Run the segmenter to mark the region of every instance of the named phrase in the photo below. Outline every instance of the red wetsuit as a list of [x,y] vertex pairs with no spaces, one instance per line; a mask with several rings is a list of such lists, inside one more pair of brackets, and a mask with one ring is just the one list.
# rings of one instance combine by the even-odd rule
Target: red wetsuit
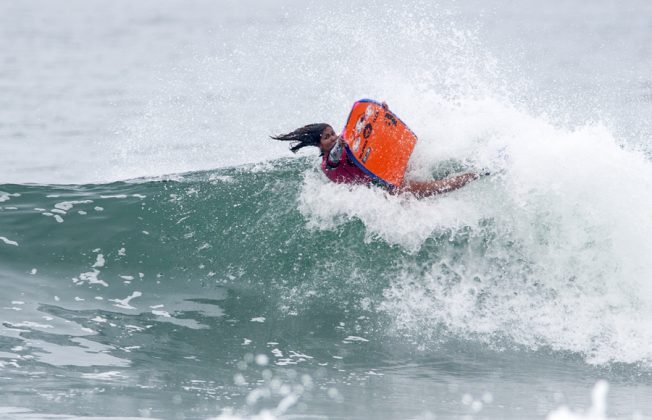
[[330,180],[339,183],[359,183],[368,184],[372,182],[372,178],[364,172],[350,160],[344,147],[338,143],[331,149],[330,153],[324,155],[321,166],[322,170]]

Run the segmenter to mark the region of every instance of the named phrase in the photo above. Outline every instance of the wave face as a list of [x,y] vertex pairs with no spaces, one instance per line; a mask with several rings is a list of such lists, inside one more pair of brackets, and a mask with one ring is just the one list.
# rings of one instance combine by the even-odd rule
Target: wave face
[[[469,136],[457,146],[472,151],[465,160],[448,159],[433,165],[427,158],[430,143],[424,139],[409,171],[411,178],[427,173],[436,176],[481,165],[491,167],[493,174],[451,194],[423,199],[389,195],[381,189],[328,183],[311,159],[299,158],[160,178],[87,185],[1,185],[0,284],[3,290],[0,365],[11,377],[12,398],[2,404],[71,414],[79,413],[79,401],[71,397],[55,410],[16,391],[35,376],[63,375],[63,384],[81,383],[82,393],[101,385],[110,386],[112,394],[91,400],[93,404],[116,402],[105,413],[164,416],[193,407],[205,416],[215,414],[214,398],[253,414],[262,406],[256,401],[264,395],[279,415],[308,392],[323,388],[328,400],[344,401],[336,386],[385,374],[420,375],[416,370],[465,363],[480,352],[487,363],[523,364],[551,364],[559,354],[572,362],[569,370],[616,369],[629,375],[650,375],[651,306],[649,246],[652,166],[643,154],[619,146],[607,129],[599,125],[564,129],[497,103],[474,102],[441,107],[454,118],[470,114],[468,108],[486,107],[506,134],[489,137]],[[149,400],[140,392],[146,388],[166,397],[154,411],[140,407]],[[253,371],[271,384],[261,392],[247,375]],[[119,404],[124,388],[139,396],[126,407]],[[515,136],[509,129],[538,134],[536,142]],[[343,374],[342,358],[363,371]],[[43,384],[40,393],[57,399],[58,391]],[[350,416],[347,404],[325,411]],[[321,412],[318,407],[303,403],[298,412]],[[179,389],[193,390],[180,404]],[[454,354],[448,362],[430,360]]]
[[[488,107],[476,115],[494,112],[493,124],[508,132],[487,140],[469,136],[471,144],[457,143],[458,147],[474,149],[473,162],[490,165],[495,173],[453,194],[419,200],[409,196],[390,196],[380,189],[326,183],[309,159],[281,160],[266,164],[192,173],[171,178],[82,186],[2,185],[2,287],[17,301],[24,292],[33,295],[37,303],[33,320],[25,311],[7,312],[5,327],[27,322],[40,323],[41,305],[71,304],[77,309],[156,313],[151,308],[161,303],[170,316],[170,305],[182,296],[207,296],[219,290],[237,290],[274,320],[297,316],[308,324],[346,313],[345,320],[369,319],[365,334],[398,339],[406,336],[420,348],[433,348],[451,340],[476,342],[500,348],[517,346],[576,353],[592,364],[619,362],[650,364],[650,287],[649,283],[652,224],[647,216],[652,206],[652,165],[640,153],[623,149],[603,126],[587,126],[567,131],[495,103],[474,103],[471,107]],[[452,161],[428,166],[426,158],[414,157],[410,177],[426,171],[442,174],[470,164]],[[443,112],[468,115],[470,110],[454,105]],[[234,308],[238,318],[251,311],[250,306]],[[521,139],[509,134],[517,131],[525,134]]]

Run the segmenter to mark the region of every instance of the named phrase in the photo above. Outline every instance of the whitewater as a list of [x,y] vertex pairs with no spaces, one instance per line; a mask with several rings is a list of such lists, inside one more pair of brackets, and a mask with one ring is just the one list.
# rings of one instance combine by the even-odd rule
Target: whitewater
[[[586,5],[555,1],[546,4],[472,1],[347,3],[234,1],[57,2],[8,0],[0,3],[0,274],[0,419],[109,418],[366,418],[401,419],[459,418],[570,419],[643,418],[652,415],[652,170],[651,154],[652,56],[651,6],[640,0],[621,5],[605,0]],[[407,169],[409,178],[432,179],[485,168],[492,173],[457,191],[424,199],[387,193],[383,188],[332,184],[320,172],[317,150],[293,154],[269,137],[311,122],[328,122],[341,129],[355,99],[382,99],[420,137]]]

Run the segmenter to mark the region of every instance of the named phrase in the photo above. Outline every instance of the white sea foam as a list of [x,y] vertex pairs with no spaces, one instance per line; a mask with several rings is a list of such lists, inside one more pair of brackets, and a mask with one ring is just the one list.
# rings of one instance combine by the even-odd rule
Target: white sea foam
[[67,212],[75,206],[75,205],[82,204],[88,204],[93,203],[93,200],[75,200],[71,201],[66,201],[54,204],[54,208],[62,210]]
[[368,342],[369,340],[362,337],[356,336],[348,336],[342,341],[346,343],[357,342]]
[[99,284],[108,288],[108,284],[103,280],[99,278],[100,271],[94,268],[93,267],[92,271],[80,273],[79,277],[74,278],[72,279],[75,284],[82,284],[86,282],[91,285],[95,284]]
[[391,196],[377,188],[351,187],[329,183],[319,174],[307,174],[298,203],[308,225],[318,229],[332,229],[351,220],[362,220],[368,240],[380,240],[399,246],[412,253],[419,253],[428,237],[444,237],[430,262],[418,266],[406,263],[393,276],[381,308],[394,316],[396,331],[424,337],[442,333],[490,341],[498,337],[508,337],[515,342],[533,348],[543,346],[582,353],[590,363],[652,361],[652,350],[647,344],[652,342],[652,284],[647,280],[652,273],[652,218],[652,166],[643,153],[624,147],[604,124],[589,123],[570,128],[559,126],[497,99],[470,99],[448,102],[442,98],[428,102],[422,112],[432,113],[434,123],[422,125],[421,138],[411,161],[409,177],[427,177],[443,161],[450,160],[492,169],[496,175],[479,180],[456,192],[420,200]]
[[96,258],[96,262],[91,266],[94,268],[99,268],[104,267],[105,263],[106,262],[104,257],[103,254],[98,254]]
[[134,291],[131,295],[123,299],[108,299],[111,301],[116,303],[115,306],[120,308],[127,309],[132,309],[130,310],[136,309],[136,308],[130,305],[131,300],[142,296],[142,292],[138,291]]
[[127,378],[124,374],[119,371],[104,371],[106,372],[90,373],[85,373],[81,376],[86,379],[99,380],[110,381],[114,380],[119,381],[123,380]]
[[18,243],[15,241],[9,239],[3,236],[0,236],[0,241],[2,241],[6,244],[9,245],[18,246]]
[[0,202],[3,202],[8,201],[13,197],[20,197],[20,194],[18,193],[9,193],[1,191],[0,192]]
[[548,414],[546,418],[548,420],[607,420],[607,405],[606,400],[609,387],[607,382],[603,380],[596,383],[591,394],[591,407],[586,411],[574,411],[565,406],[559,408]]

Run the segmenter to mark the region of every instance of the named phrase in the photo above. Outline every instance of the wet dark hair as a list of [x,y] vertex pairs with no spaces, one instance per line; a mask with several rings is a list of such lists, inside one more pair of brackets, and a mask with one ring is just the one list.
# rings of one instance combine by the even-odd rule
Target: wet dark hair
[[289,133],[276,136],[269,136],[273,139],[283,141],[289,141],[293,143],[290,146],[290,150],[295,153],[302,148],[308,146],[319,146],[322,132],[331,125],[324,123],[316,123],[312,124],[309,124],[303,127],[297,129]]

